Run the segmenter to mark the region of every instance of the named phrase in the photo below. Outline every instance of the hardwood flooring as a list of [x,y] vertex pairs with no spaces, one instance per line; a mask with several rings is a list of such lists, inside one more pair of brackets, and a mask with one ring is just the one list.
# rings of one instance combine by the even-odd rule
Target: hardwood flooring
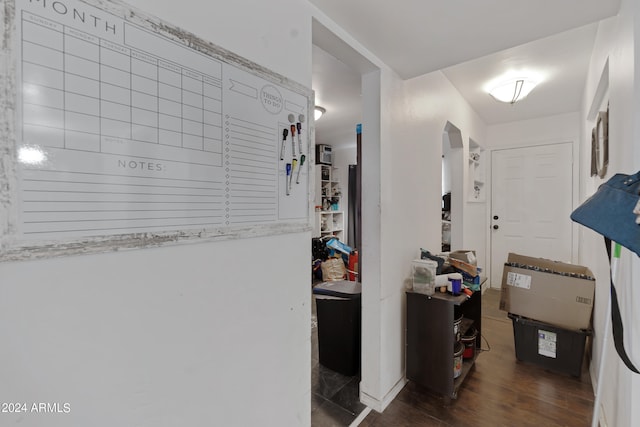
[[408,383],[383,413],[371,412],[359,425],[364,427],[401,426],[520,427],[547,426],[582,427],[590,425],[594,399],[593,390],[587,370],[588,363],[585,361],[581,378],[548,371],[536,365],[516,361],[515,354],[512,321],[506,317],[506,313],[495,310],[493,301],[497,301],[496,290],[488,290],[483,296],[483,337],[483,348],[491,348],[479,354],[475,365],[458,392],[458,398],[450,402],[412,382]]

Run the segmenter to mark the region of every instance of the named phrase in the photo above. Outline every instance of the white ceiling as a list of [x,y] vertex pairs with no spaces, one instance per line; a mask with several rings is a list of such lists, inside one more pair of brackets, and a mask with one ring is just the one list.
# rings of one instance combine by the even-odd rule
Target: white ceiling
[[[402,77],[407,79],[440,69],[488,125],[579,110],[589,61],[599,21],[617,14],[621,0],[449,0],[445,1],[405,0],[309,0]],[[314,46],[313,57],[313,88],[316,92],[316,104],[326,106],[328,113],[316,126],[318,140],[329,132],[351,131],[360,120],[360,74]],[[492,99],[484,89],[490,81],[509,71],[520,72],[530,70],[539,74],[542,81],[526,99],[513,105],[500,103]]]
[[342,146],[355,145],[356,124],[361,122],[361,79],[360,74],[318,47],[313,45],[313,63],[312,88],[315,93],[315,104],[326,109],[327,113],[321,119],[316,122],[316,143]]
[[[487,125],[556,114],[579,111],[590,58],[597,30],[597,23],[585,26],[531,42],[446,68],[442,71]],[[521,70],[538,75],[541,80],[537,87],[523,100],[513,104],[499,102],[489,96],[486,89],[494,79],[512,70],[516,73]]]

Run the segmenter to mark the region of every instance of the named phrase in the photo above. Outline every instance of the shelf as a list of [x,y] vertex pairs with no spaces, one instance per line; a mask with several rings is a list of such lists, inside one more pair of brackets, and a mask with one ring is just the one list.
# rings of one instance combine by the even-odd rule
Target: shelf
[[486,162],[484,156],[484,149],[474,142],[470,141],[469,154],[468,179],[467,190],[467,200],[470,202],[485,202],[486,196],[485,197],[486,190],[484,189],[485,179],[485,174]]
[[[314,229],[314,236],[321,237],[328,235],[334,235],[341,240],[343,239],[345,224],[344,225],[345,217],[344,212],[339,208],[342,208],[342,193],[340,183],[337,179],[337,169],[329,165],[316,165],[316,199],[315,204],[320,207],[321,211],[316,211],[316,219]],[[337,204],[338,210],[330,209]]]
[[406,291],[409,293],[421,295],[428,299],[437,299],[447,301],[459,306],[461,304],[468,300],[470,298],[466,294],[462,294],[457,296],[452,296],[454,295],[448,293],[444,293],[436,291],[433,295],[429,296],[411,291]]
[[[457,398],[459,389],[472,369],[479,354],[480,340],[482,333],[482,294],[476,291],[470,298],[465,295],[455,296],[449,294],[439,293],[429,296],[411,291],[406,291],[406,375],[407,379],[444,396],[447,400]],[[462,335],[473,326],[477,331],[474,356],[462,362],[462,368],[459,376],[455,379],[453,370],[454,350],[456,342],[453,325],[458,313],[463,316],[459,326]]]
[[471,370],[475,366],[475,362],[477,358],[479,349],[476,347],[473,358],[464,360],[463,361],[461,373],[459,377],[454,379],[453,386],[453,392],[451,397],[455,399],[457,398],[458,390],[463,383],[466,377]]
[[467,331],[472,327],[474,322],[472,319],[464,318],[463,318],[459,327],[461,336],[464,336]]

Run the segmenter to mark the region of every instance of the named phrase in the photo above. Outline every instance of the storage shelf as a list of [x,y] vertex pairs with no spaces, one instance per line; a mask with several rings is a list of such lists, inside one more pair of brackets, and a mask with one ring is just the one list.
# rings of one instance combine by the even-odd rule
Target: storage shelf
[[473,142],[470,142],[469,153],[469,163],[467,192],[469,202],[485,202],[486,198],[486,191],[483,187],[485,183],[485,176],[486,160],[484,157],[484,150],[477,144]]
[[[465,294],[455,296],[445,293],[439,293],[429,296],[411,291],[406,291],[406,378],[426,388],[441,394],[448,399],[457,399],[458,391],[474,365],[480,349],[482,325],[481,312],[481,292],[474,292],[470,298]],[[459,326],[460,336],[472,328],[476,328],[475,349],[473,357],[463,361],[460,375],[455,379],[453,369],[455,339],[453,323],[462,314],[462,319]]]
[[461,373],[459,377],[454,379],[453,388],[453,392],[451,397],[455,399],[457,398],[458,391],[460,387],[471,370],[474,366],[478,355],[478,348],[476,348],[474,354],[473,358],[467,359],[463,361]]
[[472,327],[474,322],[472,319],[464,318],[463,318],[460,325],[460,332],[461,336],[464,336],[467,331]]
[[455,296],[449,293],[443,292],[436,292],[432,295],[426,298],[432,298],[447,301],[452,303],[458,306],[466,301],[469,297],[465,294],[461,293],[460,295]]
[[[316,164],[316,205],[320,206],[320,210],[316,212],[316,219],[314,227],[314,237],[322,237],[330,235],[335,235],[338,239],[343,240],[344,236],[345,218],[342,208],[342,193],[340,183],[337,178],[336,170],[333,166]],[[337,204],[339,210],[327,209],[332,206]]]

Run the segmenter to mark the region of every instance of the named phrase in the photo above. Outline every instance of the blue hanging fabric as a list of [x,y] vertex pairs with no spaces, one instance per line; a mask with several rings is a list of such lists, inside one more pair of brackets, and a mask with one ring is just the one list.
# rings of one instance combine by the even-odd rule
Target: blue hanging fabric
[[[618,243],[640,256],[640,226],[637,222],[636,211],[640,196],[640,172],[633,175],[617,174],[601,185],[596,192],[571,214],[571,219],[591,229],[604,236],[609,259],[611,263],[611,241]],[[612,275],[610,275],[611,287],[611,317],[614,342],[616,350],[621,359],[632,372],[640,373],[638,369],[634,364],[625,349],[623,319],[618,301],[617,293]]]

